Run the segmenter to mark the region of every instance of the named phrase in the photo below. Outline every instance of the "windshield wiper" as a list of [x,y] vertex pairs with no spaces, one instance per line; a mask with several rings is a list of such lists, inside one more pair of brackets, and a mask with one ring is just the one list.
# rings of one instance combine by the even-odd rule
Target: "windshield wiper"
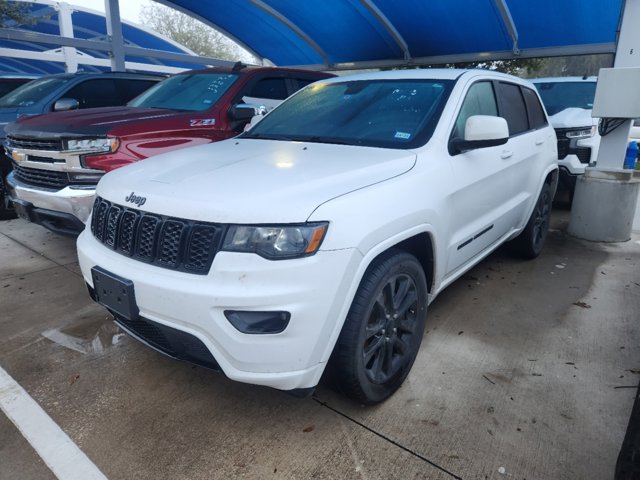
[[279,134],[270,134],[254,133],[248,132],[243,134],[240,138],[257,139],[271,140],[292,141],[299,141],[299,139],[293,138],[285,135]]
[[301,141],[304,141],[314,143],[322,143],[344,145],[357,145],[361,144],[361,141],[356,139],[347,140],[342,138],[321,136],[312,136]]

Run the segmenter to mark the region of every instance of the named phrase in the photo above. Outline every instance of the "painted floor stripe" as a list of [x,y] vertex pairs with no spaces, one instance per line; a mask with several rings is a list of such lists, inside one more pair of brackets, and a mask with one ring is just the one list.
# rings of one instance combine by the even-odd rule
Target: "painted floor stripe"
[[38,404],[5,370],[0,367],[0,408],[20,431],[25,438],[32,446],[57,478],[61,480],[107,480],[105,476],[77,446],[61,428],[54,422]]

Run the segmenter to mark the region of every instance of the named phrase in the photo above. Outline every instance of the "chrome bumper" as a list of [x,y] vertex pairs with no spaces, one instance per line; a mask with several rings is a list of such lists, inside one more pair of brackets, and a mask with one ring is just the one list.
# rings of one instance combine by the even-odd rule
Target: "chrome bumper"
[[63,213],[72,215],[85,224],[92,210],[95,195],[95,187],[91,186],[86,188],[69,186],[65,187],[60,190],[55,190],[41,189],[24,184],[15,178],[15,174],[12,172],[7,177],[6,183],[9,199],[13,201],[18,200],[32,204],[35,208],[39,208]]

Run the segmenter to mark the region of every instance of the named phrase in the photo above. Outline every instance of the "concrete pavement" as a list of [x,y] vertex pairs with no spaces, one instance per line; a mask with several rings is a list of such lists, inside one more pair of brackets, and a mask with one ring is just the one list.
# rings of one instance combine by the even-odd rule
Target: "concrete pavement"
[[[422,348],[405,386],[383,405],[366,408],[352,403],[322,383],[312,398],[300,400],[274,390],[231,382],[221,375],[164,357],[123,334],[110,320],[105,311],[90,301],[78,272],[73,242],[19,220],[0,222],[0,365],[29,393],[109,479],[316,478],[415,479],[591,479],[611,478],[640,377],[640,236],[635,233],[631,243],[603,245],[575,240],[564,233],[568,214],[555,211],[554,227],[542,256],[524,263],[502,248],[446,290],[431,306]],[[14,426],[0,413],[0,478],[53,478],[51,473]]]

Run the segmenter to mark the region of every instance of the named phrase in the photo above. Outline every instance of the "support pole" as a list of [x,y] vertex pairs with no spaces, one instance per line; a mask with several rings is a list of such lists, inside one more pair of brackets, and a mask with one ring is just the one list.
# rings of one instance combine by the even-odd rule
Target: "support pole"
[[[633,119],[628,119],[607,135],[601,137],[596,167],[587,167],[584,175],[577,179],[568,231],[573,236],[592,241],[621,242],[630,240],[632,229],[640,229],[640,225],[634,225],[634,219],[639,202],[640,177],[630,170],[623,170],[623,165]],[[640,67],[640,30],[636,26],[640,24],[640,0],[625,0],[624,8],[617,45],[614,68]],[[636,217],[635,222],[640,223]]]
[[[69,4],[62,2],[56,5],[55,7],[58,13],[58,20],[60,33],[61,37],[74,38],[73,22],[72,17],[73,10]],[[77,51],[75,47],[65,46],[61,48],[64,56],[65,71],[69,73],[73,73],[77,72],[78,66],[77,55]]]
[[112,49],[110,53],[111,57],[111,71],[125,71],[125,64],[124,41],[122,31],[122,27],[119,9],[119,0],[105,0],[105,7],[107,34],[112,45]]

